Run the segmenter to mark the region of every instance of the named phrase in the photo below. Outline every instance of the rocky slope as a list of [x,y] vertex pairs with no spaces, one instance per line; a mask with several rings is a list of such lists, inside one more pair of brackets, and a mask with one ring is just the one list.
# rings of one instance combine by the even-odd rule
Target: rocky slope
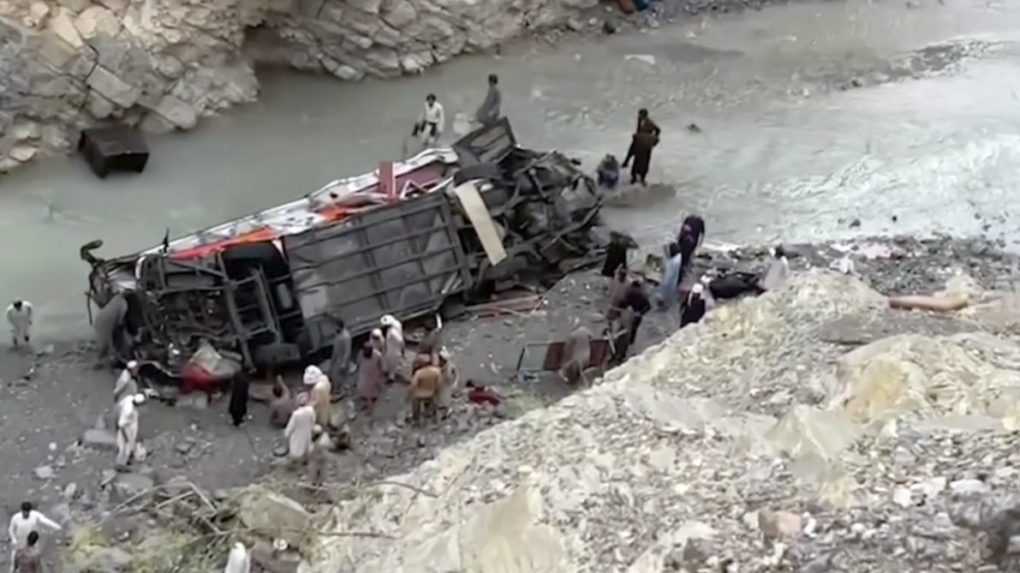
[[950,287],[971,297],[971,307],[950,317],[889,310],[883,297],[855,279],[822,271],[808,271],[779,292],[717,309],[704,323],[684,330],[609,374],[600,386],[486,431],[467,442],[443,450],[436,459],[390,481],[414,486],[379,485],[338,504],[331,514],[337,536],[324,537],[304,571],[420,572],[433,571],[618,571],[632,573],[670,571],[1015,571],[1010,539],[1018,525],[1013,513],[1018,457],[1011,442],[1020,406],[1020,347],[1013,335],[1020,316],[1015,296],[983,291],[961,276]]
[[[303,70],[327,73],[349,81],[368,75],[386,77],[418,72],[463,52],[483,50],[529,31],[565,24],[576,31],[600,25],[578,17],[597,4],[597,0],[340,0],[12,0],[0,3],[0,173],[41,155],[71,149],[80,128],[113,118],[156,132],[192,128],[199,118],[257,98],[259,86],[253,67],[255,59],[282,63]],[[762,0],[671,0],[663,4],[678,13],[760,4]]]

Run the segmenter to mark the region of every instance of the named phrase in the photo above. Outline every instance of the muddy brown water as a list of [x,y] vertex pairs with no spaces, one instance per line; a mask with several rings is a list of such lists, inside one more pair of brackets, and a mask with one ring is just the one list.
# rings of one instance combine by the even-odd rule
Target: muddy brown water
[[[88,333],[83,293],[87,268],[77,258],[78,245],[100,236],[107,242],[102,254],[119,254],[158,243],[166,227],[177,234],[293,199],[335,178],[362,173],[397,154],[426,92],[437,92],[451,116],[470,112],[484,95],[484,78],[491,70],[502,75],[506,109],[523,145],[570,151],[592,169],[604,153],[624,154],[636,107],[649,107],[665,134],[654,155],[651,179],[675,185],[677,194],[635,207],[606,209],[608,222],[633,232],[642,243],[655,243],[671,232],[684,211],[699,211],[708,221],[710,239],[736,243],[807,241],[886,233],[987,233],[1014,241],[1018,233],[1011,222],[1020,156],[1020,50],[1020,4],[980,0],[925,0],[913,3],[830,2],[772,7],[759,12],[688,19],[640,32],[567,41],[554,46],[534,41],[516,43],[496,55],[467,56],[415,78],[350,84],[278,70],[263,70],[261,102],[204,121],[194,132],[151,138],[153,157],[145,174],[96,180],[77,157],[44,161],[0,179],[0,228],[7,238],[0,249],[0,298],[26,297],[35,303],[41,337],[76,337]],[[701,132],[685,129],[696,122]]]

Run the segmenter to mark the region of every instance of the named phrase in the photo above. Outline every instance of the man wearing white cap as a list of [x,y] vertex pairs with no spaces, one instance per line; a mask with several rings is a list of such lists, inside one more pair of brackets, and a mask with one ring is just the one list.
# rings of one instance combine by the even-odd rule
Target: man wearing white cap
[[451,355],[447,349],[444,347],[439,350],[438,356],[440,369],[442,373],[442,383],[440,391],[439,404],[441,408],[448,410],[451,406],[453,394],[459,389],[460,382],[458,370],[451,360]]
[[385,315],[380,320],[380,324],[385,337],[385,350],[383,354],[383,363],[384,369],[388,382],[392,383],[402,376],[401,369],[403,361],[405,348],[405,343],[402,330],[402,325],[396,318],[391,315]]
[[33,308],[30,302],[22,300],[15,300],[6,308],[6,316],[11,328],[13,346],[17,348],[23,343],[26,345],[30,343],[30,332],[33,321]]
[[316,423],[324,427],[328,425],[330,421],[330,409],[332,385],[329,379],[317,366],[312,365],[307,367],[304,373],[303,380],[304,384],[310,387],[310,402],[315,412]]
[[240,542],[236,542],[230,552],[224,573],[250,573],[251,568],[250,557],[245,545]]
[[299,406],[293,413],[284,431],[288,444],[289,455],[292,462],[306,463],[313,446],[313,431],[315,424],[315,409],[309,404],[307,395],[301,395],[298,399]]
[[144,402],[145,398],[142,394],[127,395],[118,403],[117,432],[116,440],[118,450],[116,460],[117,467],[125,467],[130,463],[136,447],[139,429],[139,419],[138,406]]
[[126,367],[121,373],[116,381],[113,393],[114,403],[119,404],[125,396],[131,396],[138,394],[139,390],[137,380],[139,369],[139,362],[132,360],[127,363]]

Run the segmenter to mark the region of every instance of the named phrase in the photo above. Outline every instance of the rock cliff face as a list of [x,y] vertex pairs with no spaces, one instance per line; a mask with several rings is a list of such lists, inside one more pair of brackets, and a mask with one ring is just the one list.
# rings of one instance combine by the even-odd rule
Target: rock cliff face
[[154,132],[191,128],[199,118],[256,98],[259,86],[245,46],[247,39],[269,40],[284,60],[296,68],[326,72],[350,81],[368,75],[387,77],[416,72],[466,51],[484,49],[530,29],[563,23],[598,0],[176,0],[11,0],[0,3],[0,171],[5,171],[45,153],[68,150],[74,143],[80,128],[112,117]]
[[[669,571],[887,571],[1016,570],[1009,539],[1020,527],[1009,511],[1015,504],[1017,455],[1005,430],[1015,429],[1020,383],[1020,344],[1002,333],[1003,316],[1016,306],[1007,298],[997,298],[951,318],[888,310],[883,298],[852,278],[812,271],[778,292],[718,309],[703,323],[687,329],[609,374],[602,385],[489,430],[444,452],[409,474],[391,479],[414,487],[376,486],[333,510],[339,536],[326,538],[306,571],[415,572],[468,571],[659,573]],[[998,553],[982,553],[985,538]],[[982,563],[996,560],[1003,570]]]

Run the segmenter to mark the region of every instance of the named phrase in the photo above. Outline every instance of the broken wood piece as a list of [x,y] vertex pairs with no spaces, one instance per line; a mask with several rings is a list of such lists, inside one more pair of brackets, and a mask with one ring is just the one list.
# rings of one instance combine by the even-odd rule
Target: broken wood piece
[[929,295],[905,295],[889,297],[889,301],[890,307],[894,309],[911,310],[927,310],[941,312],[950,312],[960,310],[966,307],[969,303],[967,297],[962,295],[939,296]]

